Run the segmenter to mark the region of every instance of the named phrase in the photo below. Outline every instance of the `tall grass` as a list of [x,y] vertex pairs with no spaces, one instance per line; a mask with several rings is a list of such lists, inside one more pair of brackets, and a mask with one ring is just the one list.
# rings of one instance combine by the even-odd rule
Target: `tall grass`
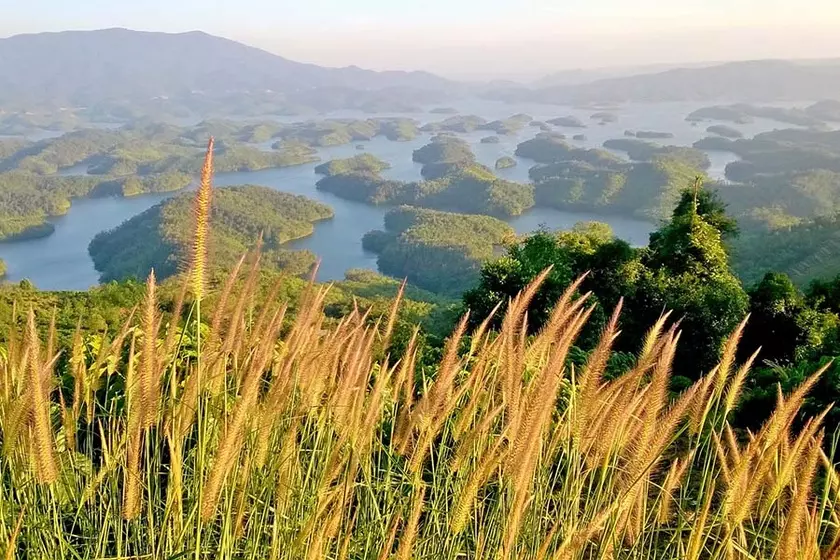
[[[387,317],[374,318],[357,309],[334,325],[326,325],[322,309],[328,287],[310,286],[293,319],[286,319],[286,301],[255,302],[259,255],[238,264],[222,288],[214,315],[205,321],[197,305],[204,293],[204,245],[198,248],[174,313],[164,317],[159,309],[154,275],[149,277],[145,302],[120,331],[92,346],[79,333],[69,349],[56,349],[52,331],[45,344],[39,337],[32,312],[7,335],[0,358],[0,550],[10,559],[200,558],[225,559],[562,559],[629,558],[811,559],[840,557],[837,500],[840,478],[826,454],[820,416],[793,430],[799,409],[821,372],[817,372],[792,394],[779,397],[775,412],[758,433],[736,433],[728,423],[751,364],[733,363],[741,327],[733,333],[719,365],[676,398],[669,393],[671,363],[681,334],[665,317],[652,327],[633,368],[612,380],[603,376],[620,317],[618,308],[583,368],[569,366],[568,352],[593,309],[573,284],[558,302],[546,326],[535,336],[526,336],[526,310],[544,275],[510,303],[499,332],[489,332],[486,321],[466,341],[466,319],[452,333],[433,376],[419,375],[415,339],[401,356],[388,353],[400,297]],[[61,352],[69,354],[60,372],[54,367]]]

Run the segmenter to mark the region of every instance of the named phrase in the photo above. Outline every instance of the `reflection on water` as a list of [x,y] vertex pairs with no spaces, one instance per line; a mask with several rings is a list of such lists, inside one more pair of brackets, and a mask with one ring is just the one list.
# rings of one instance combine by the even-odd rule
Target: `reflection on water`
[[[142,196],[127,199],[105,198],[74,201],[67,215],[54,220],[55,234],[43,239],[0,244],[0,259],[6,260],[9,280],[31,279],[41,289],[85,289],[97,283],[98,276],[87,253],[87,245],[98,232],[112,228],[171,195]],[[312,236],[289,243],[289,248],[311,250],[322,259],[319,280],[341,279],[348,268],[376,268],[376,256],[362,250],[361,238],[367,231],[383,227],[383,218],[387,209],[344,200],[315,188],[318,177],[314,172],[315,163],[289,168],[218,174],[216,185],[257,184],[310,197],[330,205],[335,211],[334,219],[318,223]],[[455,106],[464,114],[476,114],[488,119],[502,118],[524,111],[542,122],[558,116],[575,115],[588,125],[586,129],[553,128],[566,136],[584,133],[588,139],[571,143],[584,147],[600,147],[605,140],[622,137],[625,130],[654,130],[672,132],[675,137],[661,142],[674,145],[689,145],[706,135],[706,123],[695,126],[685,121],[685,116],[697,108],[696,104],[627,105],[616,110],[617,122],[601,126],[588,118],[595,110],[534,104],[514,105],[485,101],[472,101]],[[636,245],[644,245],[653,225],[640,220],[536,208],[509,221],[518,233],[527,233],[543,226],[553,229],[568,228],[580,221],[603,221],[611,224],[616,234]],[[352,156],[361,153],[370,153],[391,163],[392,167],[383,174],[396,180],[420,180],[420,165],[411,161],[412,151],[427,143],[430,134],[422,134],[410,142],[391,142],[381,136],[369,141],[319,149],[322,160]],[[517,144],[534,136],[539,130],[535,127],[527,127],[515,134],[499,136],[498,144],[481,144],[480,139],[494,134],[486,130],[460,135],[470,142],[479,162],[493,168],[497,159],[503,156],[515,157],[519,165],[497,172],[503,178],[525,182],[533,162],[514,156]],[[712,151],[710,177],[722,178],[726,164],[738,158],[732,154]],[[757,121],[739,128],[748,136],[778,127],[778,123]],[[426,122],[442,120],[445,116],[423,113],[400,115]],[[356,111],[327,115],[331,117],[371,118]],[[86,173],[84,165],[61,170],[62,175]],[[364,144],[364,151],[357,150],[356,144]]]

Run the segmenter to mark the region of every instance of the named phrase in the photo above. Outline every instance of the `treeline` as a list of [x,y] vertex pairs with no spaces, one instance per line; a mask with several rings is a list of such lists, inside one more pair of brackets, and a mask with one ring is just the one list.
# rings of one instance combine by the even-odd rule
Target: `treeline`
[[[278,192],[265,187],[241,186],[214,190],[211,211],[213,226],[209,243],[210,259],[214,266],[223,269],[232,267],[242,255],[261,241],[263,245],[263,261],[267,268],[285,271],[292,275],[305,275],[309,273],[317,258],[308,251],[288,251],[281,246],[288,241],[311,235],[314,222],[331,218],[333,213],[329,207],[301,196]],[[90,242],[89,251],[103,282],[130,278],[143,279],[153,267],[161,279],[175,274],[189,257],[191,246],[190,228],[192,207],[190,197],[180,196],[161,203],[127,221],[113,230],[100,233]]]
[[[36,311],[37,325],[42,332],[47,333],[54,315],[57,342],[63,346],[71,345],[78,329],[86,341],[96,345],[106,333],[118,332],[137,306],[141,305],[145,290],[144,282],[130,279],[108,282],[85,291],[41,292],[28,281],[0,285],[0,343],[13,325],[20,324],[22,312],[31,308]],[[380,316],[388,311],[401,286],[401,281],[367,270],[349,270],[342,281],[335,282],[324,298],[328,324],[336,322],[357,308],[371,309],[373,316]],[[401,307],[395,335],[406,343],[417,325],[422,327],[421,340],[436,346],[447,335],[458,307],[454,301],[412,286],[405,286],[405,299]],[[298,305],[309,281],[269,266],[261,269],[258,279],[258,301],[262,304],[271,292],[278,299],[289,303],[289,323],[293,320]],[[224,283],[230,271],[214,265],[208,272],[208,295],[202,306],[210,313],[214,312]],[[163,281],[159,285],[158,296],[162,308],[171,312],[179,298],[183,278],[179,274]],[[244,266],[252,265],[253,253]]]

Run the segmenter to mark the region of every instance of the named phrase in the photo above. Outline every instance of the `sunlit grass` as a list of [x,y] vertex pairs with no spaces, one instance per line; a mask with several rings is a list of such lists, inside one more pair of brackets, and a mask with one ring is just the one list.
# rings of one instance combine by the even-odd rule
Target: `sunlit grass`
[[[465,317],[450,337],[432,376],[416,369],[418,348],[413,340],[401,356],[389,353],[400,297],[381,319],[357,310],[330,326],[322,313],[327,287],[311,286],[292,319],[286,317],[287,302],[271,297],[257,305],[258,253],[239,263],[220,292],[213,316],[203,318],[198,303],[204,293],[203,261],[191,263],[182,295],[171,314],[160,313],[154,276],[149,277],[146,300],[119,332],[88,339],[79,333],[70,348],[56,348],[54,328],[42,341],[30,311],[7,336],[0,353],[0,548],[7,558],[91,559],[122,558],[305,559],[519,559],[672,558],[807,559],[838,558],[837,501],[840,479],[826,454],[819,417],[794,430],[798,412],[819,371],[792,394],[780,397],[776,411],[758,433],[735,433],[728,423],[751,364],[733,363],[741,328],[732,334],[719,365],[678,396],[669,392],[671,364],[680,335],[665,316],[652,328],[632,369],[614,379],[603,377],[620,318],[617,310],[584,368],[572,368],[568,353],[591,311],[586,296],[575,297],[577,284],[570,287],[539,334],[526,337],[526,310],[542,276],[510,304],[498,334],[483,326],[467,334]],[[203,259],[207,248],[197,246],[194,259]]]

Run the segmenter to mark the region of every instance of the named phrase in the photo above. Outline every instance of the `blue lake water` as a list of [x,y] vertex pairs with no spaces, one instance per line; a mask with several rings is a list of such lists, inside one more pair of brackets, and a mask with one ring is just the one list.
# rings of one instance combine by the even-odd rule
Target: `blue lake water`
[[[88,243],[99,232],[113,228],[173,194],[75,200],[67,215],[53,219],[55,233],[48,238],[0,244],[0,259],[6,261],[10,282],[28,278],[39,288],[53,290],[85,289],[98,283],[98,275],[87,252]],[[361,238],[366,232],[383,226],[383,218],[388,209],[345,200],[316,189],[315,163],[296,167],[249,172],[223,173],[216,176],[215,186],[247,184],[263,185],[282,191],[304,195],[330,205],[336,214],[333,219],[316,224],[313,235],[287,244],[290,249],[309,249],[322,259],[318,278],[323,281],[342,279],[349,268],[376,268],[376,256],[362,249]],[[466,104],[452,104],[464,114],[477,114],[489,119],[502,118],[524,111],[539,121],[569,115],[577,116],[588,126],[584,129],[553,128],[569,136],[581,133],[588,137],[585,141],[573,142],[583,147],[600,147],[605,140],[622,137],[625,130],[651,130],[672,132],[676,137],[661,142],[673,145],[689,145],[706,135],[704,122],[695,128],[684,117],[698,106],[690,104],[631,105],[610,111],[618,116],[617,122],[602,126],[588,118],[596,110],[542,105],[509,105],[493,102],[471,101]],[[653,225],[644,221],[610,216],[537,208],[508,222],[519,233],[527,233],[543,226],[553,229],[566,229],[578,222],[595,220],[610,223],[616,235],[638,245],[645,244]],[[419,180],[421,166],[410,159],[413,151],[429,141],[426,133],[409,142],[390,142],[382,136],[363,143],[365,151],[391,163],[392,167],[384,173],[387,177],[402,180]],[[513,155],[517,144],[534,136],[539,129],[528,127],[516,134],[501,136],[498,144],[481,144],[480,139],[493,133],[481,131],[460,135],[472,144],[478,160],[492,168],[499,157]],[[319,149],[322,161],[363,153],[353,144]],[[517,158],[518,166],[497,172],[502,178],[526,182],[531,161]],[[731,153],[710,152],[712,163],[711,176],[721,179],[726,164],[738,158]],[[748,136],[783,126],[778,123],[757,121],[739,128]],[[405,115],[424,122],[443,120],[447,116],[422,113]],[[353,112],[326,115],[330,117],[366,118],[372,116]],[[60,174],[82,174],[86,172],[83,165],[62,170]]]

